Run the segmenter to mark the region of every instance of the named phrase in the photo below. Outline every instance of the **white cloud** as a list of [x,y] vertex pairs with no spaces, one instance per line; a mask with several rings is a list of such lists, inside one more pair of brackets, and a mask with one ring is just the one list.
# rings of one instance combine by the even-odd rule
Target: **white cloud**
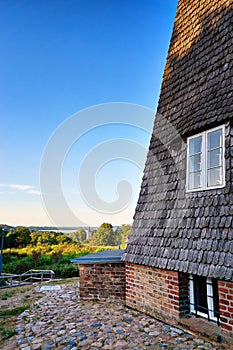
[[41,192],[37,190],[33,189],[26,192],[30,194],[41,195]]
[[[35,188],[35,187],[30,185],[14,184],[0,184],[0,187],[3,188],[14,189],[19,191],[23,191],[25,193],[36,195],[40,195],[41,193],[40,191]],[[7,190],[9,191],[8,193],[10,194],[14,194],[15,192]],[[0,192],[2,193],[6,193],[8,192]]]
[[11,188],[12,188],[25,191],[25,190],[29,190],[34,188],[34,186],[26,185],[14,184],[10,184],[12,185],[7,185]]

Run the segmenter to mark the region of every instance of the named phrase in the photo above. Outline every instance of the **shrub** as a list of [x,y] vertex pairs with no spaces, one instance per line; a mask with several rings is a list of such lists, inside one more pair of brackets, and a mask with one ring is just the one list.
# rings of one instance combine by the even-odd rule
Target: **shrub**
[[77,277],[79,276],[79,272],[78,267],[70,263],[65,263],[67,264],[55,264],[51,266],[51,269],[55,272],[55,276],[58,278],[66,278]]
[[17,274],[21,274],[31,269],[33,269],[33,263],[31,257],[26,257],[28,258],[24,258],[21,262],[20,260],[19,263],[15,265],[15,268],[13,273]]
[[52,259],[50,255],[44,254],[42,255],[41,255],[39,260],[38,262],[37,269],[51,269],[50,267],[52,263]]
[[81,244],[61,243],[57,245],[43,245],[33,246],[29,245],[26,247],[19,249],[5,249],[3,257],[3,273],[21,274],[31,269],[46,270],[53,270],[57,278],[76,277],[79,275],[79,271],[76,265],[73,265],[70,261],[71,258],[79,257],[87,254],[106,249],[102,247],[97,247]]

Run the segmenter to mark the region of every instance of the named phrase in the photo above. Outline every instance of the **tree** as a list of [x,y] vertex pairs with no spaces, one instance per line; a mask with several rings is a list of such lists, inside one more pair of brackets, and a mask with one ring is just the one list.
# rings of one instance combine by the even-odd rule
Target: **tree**
[[78,243],[80,243],[84,242],[87,238],[87,233],[85,229],[84,228],[80,228],[75,232],[73,232],[69,234],[69,237],[74,241]]
[[114,231],[112,225],[108,223],[104,223],[98,228],[99,229],[95,231],[91,240],[91,242],[93,245],[102,246],[113,246],[117,245],[117,236],[116,236]]
[[6,236],[6,243],[9,248],[13,248],[24,247],[31,243],[31,233],[29,229],[25,227],[18,227],[14,229],[9,231]]
[[126,244],[128,240],[128,238],[130,234],[132,227],[130,224],[122,224],[121,227],[121,238],[122,244]]
[[131,231],[131,225],[127,224],[122,224],[121,227],[119,225],[115,230],[115,236],[117,237],[118,243],[119,248],[125,248],[128,240],[129,235]]
[[56,245],[60,243],[71,242],[71,238],[69,237],[65,234],[61,232],[45,231],[36,231],[31,233],[31,243],[34,245],[44,244],[51,245]]
[[98,228],[101,229],[113,229],[113,227],[111,223],[102,223],[100,227]]
[[132,229],[132,226],[128,224],[122,224],[121,226],[121,230],[122,238],[124,239],[128,239],[129,236]]

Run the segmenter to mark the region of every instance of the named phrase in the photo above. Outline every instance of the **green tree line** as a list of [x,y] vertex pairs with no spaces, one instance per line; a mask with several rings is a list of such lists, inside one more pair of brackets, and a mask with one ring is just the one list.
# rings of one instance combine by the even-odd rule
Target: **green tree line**
[[[49,231],[36,231],[32,232],[26,227],[20,227],[5,229],[4,248],[21,248],[26,247],[29,245],[33,246],[44,245],[57,245],[65,243],[69,244],[74,243],[86,243],[90,245],[97,246],[120,246],[125,247],[129,235],[131,230],[131,225],[127,224],[124,224],[114,229],[111,223],[104,223],[96,230],[91,233],[89,238],[87,234],[87,230],[81,228],[74,232],[67,234],[61,232]],[[2,227],[0,227],[0,241],[1,243],[2,231]]]

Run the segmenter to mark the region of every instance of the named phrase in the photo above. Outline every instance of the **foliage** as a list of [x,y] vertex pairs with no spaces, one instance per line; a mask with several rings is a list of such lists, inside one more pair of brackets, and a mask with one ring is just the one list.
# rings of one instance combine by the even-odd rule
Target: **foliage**
[[75,232],[69,233],[68,235],[74,242],[79,243],[84,243],[82,242],[86,241],[87,237],[87,233],[85,229],[84,228],[80,228]]
[[53,255],[41,255],[37,261],[35,267],[35,261],[33,261],[32,256],[30,255],[19,259],[18,262],[4,264],[4,272],[9,273],[16,274],[20,274],[25,272],[31,269],[52,270],[55,272],[55,276],[58,278],[70,277],[74,277],[78,276],[78,272],[77,267],[72,264],[69,257],[62,257],[59,262],[54,261]]
[[115,233],[111,224],[107,223],[103,223],[99,228],[99,229],[95,231],[91,240],[91,243],[95,245],[102,246],[113,246],[117,245],[117,235],[115,235]]
[[[132,226],[124,223],[121,227],[117,227],[114,231],[112,224],[104,222],[97,230],[93,232],[92,238],[87,240],[87,233],[84,228],[80,228],[75,232],[69,234],[65,234],[61,232],[49,231],[38,231],[31,232],[27,227],[6,227],[2,225],[0,225],[0,240],[3,226],[5,230],[4,248],[7,249],[22,248],[26,248],[26,254],[28,254],[28,246],[34,247],[35,253],[39,249],[41,254],[45,254],[53,250],[52,246],[57,246],[68,243],[68,245],[88,243],[100,246],[119,246],[119,244],[125,246]],[[37,259],[34,252],[34,259]]]
[[79,273],[78,268],[76,265],[70,263],[67,263],[63,264],[55,264],[51,266],[51,269],[55,272],[55,276],[59,276],[59,278],[64,278],[77,277]]
[[30,244],[31,239],[30,235],[31,233],[29,229],[25,227],[18,227],[16,228],[11,230],[5,234],[4,246],[6,247],[10,247],[14,248],[19,247],[24,247]]
[[126,246],[128,239],[129,236],[132,228],[133,227],[129,224],[122,224],[121,229],[121,242],[123,246]]
[[19,333],[15,330],[9,329],[11,330],[5,331],[3,333],[3,340],[9,339],[11,337],[18,334]]
[[14,290],[12,289],[13,290],[8,290],[3,292],[0,296],[0,300],[6,300],[14,295]]
[[15,307],[15,308],[2,311],[0,311],[0,317],[2,317],[14,315],[18,315],[27,309],[29,309],[30,305],[26,305],[26,306]]
[[[37,231],[31,232],[28,228],[24,227],[17,227],[15,228],[5,229],[5,233],[4,246],[6,248],[20,248],[25,247],[31,244],[31,245],[35,246],[40,245],[55,245],[67,242],[71,244],[72,240],[68,235],[61,232],[45,231]],[[0,240],[2,235],[2,226],[0,229]]]
[[33,268],[32,257],[30,256],[31,257],[27,257],[23,258],[20,262],[19,260],[18,263],[13,265],[12,267],[14,271],[10,273],[17,274],[21,274]]
[[44,253],[40,246],[35,247],[31,246],[19,249],[7,249],[4,251],[3,262],[3,271],[6,273],[18,274],[23,273],[31,269],[54,270],[56,278],[74,277],[78,276],[79,272],[77,266],[72,264],[69,260],[72,258],[85,255],[96,251],[97,248],[84,245],[76,244],[63,243],[63,244],[48,246],[46,252]]
[[127,224],[122,224],[122,226],[118,227],[114,230],[113,231],[113,226],[109,223],[103,223],[99,228],[99,229],[94,232],[91,241],[90,239],[90,244],[93,244],[99,246],[118,246],[125,247],[131,230],[131,225]]
[[[132,226],[124,224],[114,230],[110,223],[104,223],[94,232],[89,245],[86,239],[87,235],[85,229],[81,228],[75,232],[68,235],[61,232],[39,231],[30,232],[27,228],[23,227],[11,228],[13,227],[4,227],[5,231],[5,247],[3,257],[3,273],[21,274],[31,269],[46,270],[54,270],[56,278],[74,277],[78,275],[78,268],[70,262],[71,258],[77,257],[102,250],[119,246],[124,246]],[[0,235],[2,230],[0,225]]]
[[127,237],[128,237],[131,231],[132,227],[130,224],[122,224],[121,228],[122,232],[122,234],[126,236]]
[[106,222],[102,223],[100,227],[98,228],[101,229],[113,229],[113,228],[112,224],[108,223],[104,223]]
[[54,245],[67,242],[71,242],[71,238],[69,237],[65,234],[61,232],[40,231],[36,231],[31,233],[31,241],[30,243],[35,246],[36,245],[46,244],[50,245]]
[[33,250],[32,253],[32,259],[34,267],[36,268],[38,264],[41,257],[41,252],[39,251]]

